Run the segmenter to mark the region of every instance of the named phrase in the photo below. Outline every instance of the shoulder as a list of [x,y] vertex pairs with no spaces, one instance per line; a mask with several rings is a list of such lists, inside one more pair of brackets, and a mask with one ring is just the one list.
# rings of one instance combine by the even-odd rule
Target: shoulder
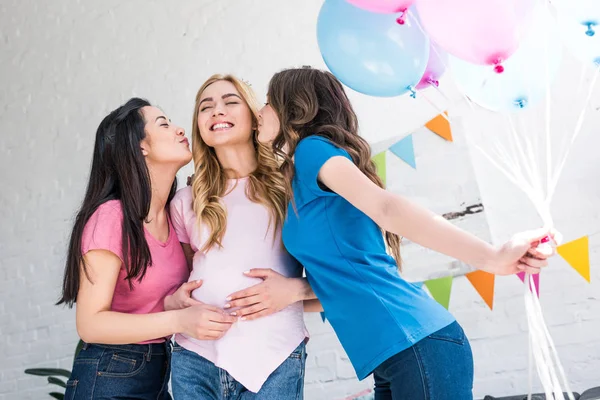
[[321,136],[313,135],[301,140],[296,147],[294,155],[294,162],[296,169],[301,168],[301,169],[308,168],[310,169],[319,168],[329,159],[336,156],[341,156],[351,160],[349,153],[329,139]]
[[177,204],[183,204],[190,203],[191,205],[192,197],[192,190],[191,186],[187,186],[177,191],[175,195],[171,201]]
[[123,212],[120,200],[110,200],[100,205],[87,222],[85,226],[82,238],[82,251],[85,255],[89,250],[99,249],[108,250],[121,257],[121,238],[123,219]]
[[296,147],[296,154],[301,153],[307,153],[311,151],[317,150],[338,149],[342,150],[337,146],[329,139],[322,136],[316,135],[312,135],[307,137],[300,140]]
[[100,205],[92,215],[89,221],[93,220],[98,223],[112,223],[116,221],[122,222],[123,216],[123,209],[122,204],[120,200],[109,200]]
[[192,208],[192,186],[187,186],[182,189],[179,189],[171,201],[171,209],[174,209],[180,212]]

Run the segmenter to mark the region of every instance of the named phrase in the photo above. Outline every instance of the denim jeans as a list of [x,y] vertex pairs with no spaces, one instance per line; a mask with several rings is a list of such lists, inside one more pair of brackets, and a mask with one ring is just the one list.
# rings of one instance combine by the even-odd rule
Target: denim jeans
[[305,343],[303,343],[271,374],[258,393],[249,391],[224,370],[216,366],[211,362],[194,352],[187,350],[174,342],[172,362],[172,388],[174,399],[179,400],[193,400],[197,399],[208,400],[303,400],[304,374],[306,356]]
[[66,387],[65,400],[129,399],[148,400],[171,400],[168,390],[168,385],[170,370],[171,344],[168,342],[159,344],[104,345],[96,344],[85,344],[75,360],[72,372]]
[[459,324],[455,322],[418,342],[411,347],[389,358],[374,370],[375,390],[375,400],[472,400],[473,375],[474,371],[472,353],[468,340]]

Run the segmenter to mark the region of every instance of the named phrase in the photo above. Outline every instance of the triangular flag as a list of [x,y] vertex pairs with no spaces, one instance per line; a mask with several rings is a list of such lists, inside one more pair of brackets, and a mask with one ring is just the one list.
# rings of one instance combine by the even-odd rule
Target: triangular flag
[[566,261],[585,279],[590,283],[590,271],[589,248],[589,239],[587,235],[583,237],[557,247],[558,254]]
[[377,173],[383,182],[384,188],[386,185],[386,152],[384,151],[372,157],[372,159],[376,165]]
[[[538,274],[533,274],[532,276],[533,278],[535,289],[537,293],[538,297],[539,297],[540,292],[539,289],[539,285],[540,275]],[[518,272],[517,275],[521,281],[525,283],[525,272]],[[530,284],[528,283],[527,283],[528,285]]]
[[416,165],[415,158],[412,134],[400,140],[400,141],[389,147],[390,151],[412,167],[416,169]]
[[[440,114],[425,124],[426,128],[430,130],[448,141],[453,141],[451,129],[450,125],[448,121],[444,115]],[[447,116],[449,114],[446,112],[443,113]]]
[[453,276],[446,277],[425,281],[425,285],[435,300],[444,307],[448,310],[453,277]]
[[484,271],[476,271],[466,274],[467,279],[468,279],[475,289],[486,303],[490,309],[493,309],[494,286],[495,284],[495,275]]

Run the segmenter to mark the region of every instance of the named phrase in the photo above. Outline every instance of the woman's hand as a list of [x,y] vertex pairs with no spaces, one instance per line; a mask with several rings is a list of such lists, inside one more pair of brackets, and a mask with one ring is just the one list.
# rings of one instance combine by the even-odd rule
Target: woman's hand
[[288,278],[270,269],[252,269],[244,274],[249,277],[262,278],[263,282],[243,290],[234,293],[227,298],[228,303],[225,305],[225,309],[234,309],[231,315],[238,317],[242,320],[251,320],[266,316],[277,312],[296,302],[313,297],[312,290],[304,278]]
[[202,304],[204,303],[199,302],[191,297],[191,292],[196,289],[202,286],[202,280],[193,281],[184,283],[180,287],[176,292],[171,295],[165,297],[164,302],[164,307],[165,311],[176,310],[185,308],[196,305]]
[[549,241],[545,240],[547,238],[554,240],[555,232],[544,229],[539,230],[523,232],[516,235],[496,251],[494,256],[482,269],[488,272],[499,275],[509,275],[521,272],[533,274],[538,274],[541,270],[548,265],[547,258],[554,254],[554,250],[550,245]]
[[193,305],[184,309],[176,311],[177,315],[177,332],[185,334],[199,340],[215,340],[224,336],[225,334],[237,320],[237,318],[230,316],[224,310],[199,302],[197,305]]

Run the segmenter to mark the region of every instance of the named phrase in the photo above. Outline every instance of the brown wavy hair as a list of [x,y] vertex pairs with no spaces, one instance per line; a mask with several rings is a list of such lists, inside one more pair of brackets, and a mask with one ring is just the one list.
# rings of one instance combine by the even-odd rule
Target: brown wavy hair
[[[376,172],[376,167],[371,158],[370,146],[358,133],[358,119],[340,81],[332,73],[307,67],[284,70],[275,74],[270,81],[268,91],[268,100],[280,120],[280,130],[273,142],[273,152],[282,159],[281,170],[286,179],[286,194],[288,199],[292,198],[291,182],[294,174],[293,156],[298,142],[304,138],[314,135],[325,137],[338,147],[348,152],[356,166],[372,181],[383,188],[383,184]],[[400,245],[400,237],[394,233],[383,231],[387,245],[397,263],[399,269],[401,269]]]
[[285,178],[279,169],[279,165],[270,146],[261,143],[257,140],[258,102],[254,93],[250,86],[232,75],[221,75],[217,74],[210,77],[199,89],[196,96],[192,127],[192,150],[195,169],[192,187],[193,209],[197,216],[197,223],[208,227],[211,234],[200,251],[207,251],[215,245],[222,247],[222,240],[226,231],[227,211],[220,199],[227,193],[227,177],[226,172],[219,162],[214,149],[204,143],[200,134],[198,123],[199,108],[202,94],[207,87],[218,81],[227,81],[233,84],[250,110],[252,117],[252,136],[257,158],[257,168],[249,176],[246,194],[251,201],[262,204],[270,210],[270,216],[269,227],[273,227],[274,237],[281,228],[285,217],[287,201],[287,196]]

